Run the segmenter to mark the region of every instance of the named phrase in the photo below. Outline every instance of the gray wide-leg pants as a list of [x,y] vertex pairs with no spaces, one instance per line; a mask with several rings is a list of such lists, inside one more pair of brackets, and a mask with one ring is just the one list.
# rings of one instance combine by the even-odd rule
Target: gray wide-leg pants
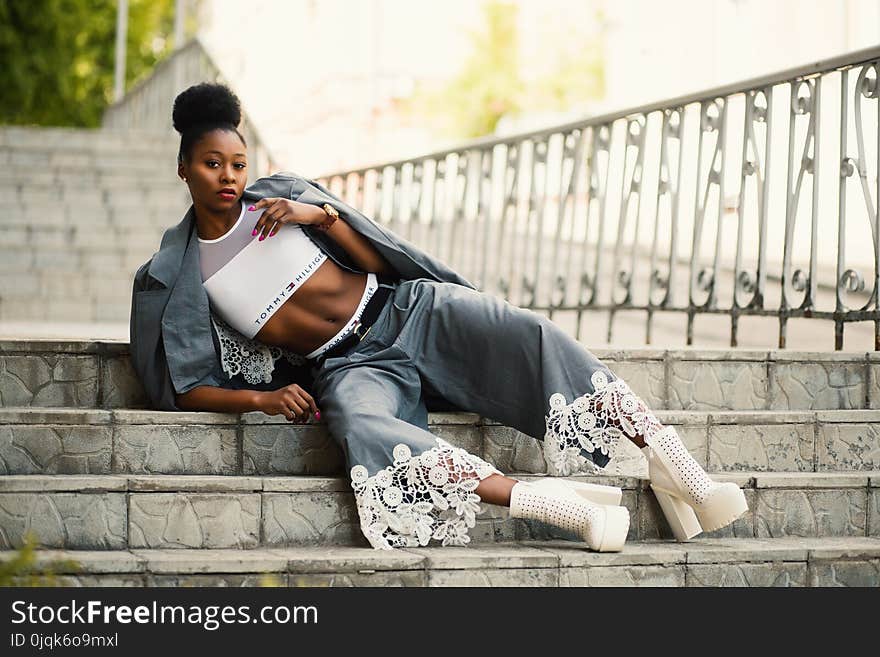
[[442,398],[461,410],[478,413],[541,440],[550,475],[594,472],[606,465],[623,432],[633,435],[657,421],[625,384],[586,349],[545,316],[513,305],[498,297],[451,283],[414,279],[397,283],[373,326],[360,343],[345,356],[330,358],[313,368],[314,395],[332,436],[342,447],[349,470],[364,534],[375,549],[425,545],[434,537],[445,545],[468,543],[467,528],[474,526],[480,499],[473,491],[482,479],[500,471],[480,458],[429,433],[425,395]]

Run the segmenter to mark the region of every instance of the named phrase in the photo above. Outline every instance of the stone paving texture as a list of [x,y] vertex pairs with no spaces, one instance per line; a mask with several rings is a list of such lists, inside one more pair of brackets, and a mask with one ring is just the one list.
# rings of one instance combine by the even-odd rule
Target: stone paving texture
[[[51,550],[37,552],[40,565],[73,559],[76,572],[60,567],[59,583],[64,586],[562,586],[812,587],[821,586],[880,587],[880,539],[852,538],[789,538],[777,539],[700,539],[684,544],[672,542],[629,542],[620,553],[597,553],[560,541],[535,541],[457,548],[420,548],[379,552],[370,548],[296,548],[243,550],[195,550],[139,549],[102,552]],[[13,557],[14,552],[0,550],[0,561]]]
[[[818,410],[880,408],[880,365],[872,352],[844,353],[730,350],[646,349],[610,350],[597,348],[593,352],[603,360],[654,408],[693,410]],[[144,394],[135,377],[127,353],[127,343],[122,340],[42,340],[0,339],[0,406],[96,406],[104,408],[134,408],[147,406]]]

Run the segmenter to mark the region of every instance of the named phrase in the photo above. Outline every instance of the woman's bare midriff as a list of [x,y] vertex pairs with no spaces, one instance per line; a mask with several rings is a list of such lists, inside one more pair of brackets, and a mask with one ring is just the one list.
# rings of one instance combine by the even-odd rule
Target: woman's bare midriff
[[354,314],[363,295],[368,275],[350,272],[340,267],[328,257],[299,289],[282,304],[256,335],[255,339],[265,344],[282,347],[304,356],[313,351],[335,336]]

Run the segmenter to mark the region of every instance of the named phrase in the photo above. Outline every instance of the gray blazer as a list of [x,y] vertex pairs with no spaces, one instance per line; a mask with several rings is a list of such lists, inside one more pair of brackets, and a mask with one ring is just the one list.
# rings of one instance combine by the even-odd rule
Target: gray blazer
[[[260,387],[234,380],[223,371],[220,363],[219,340],[210,318],[211,308],[207,294],[202,285],[194,209],[191,205],[181,222],[165,231],[158,251],[138,269],[134,277],[130,319],[130,349],[131,361],[153,407],[161,410],[180,411],[175,402],[175,393],[182,394],[197,386],[206,385],[235,389]],[[354,230],[365,236],[398,273],[401,280],[424,278],[459,284],[474,289],[473,285],[439,261],[346,204],[320,184],[289,172],[281,172],[257,180],[243,192],[245,202],[253,202],[266,197],[280,197],[316,205],[331,204]],[[363,273],[345,251],[327,234],[309,225],[303,225],[304,232],[326,252],[339,266],[352,272]],[[271,382],[261,387],[273,390],[295,382],[309,390],[313,380],[306,364],[283,373],[276,369]]]

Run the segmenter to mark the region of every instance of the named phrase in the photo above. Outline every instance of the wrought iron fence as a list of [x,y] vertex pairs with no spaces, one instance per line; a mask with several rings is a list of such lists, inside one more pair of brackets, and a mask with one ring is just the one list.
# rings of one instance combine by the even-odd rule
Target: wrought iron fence
[[[127,92],[123,98],[106,109],[102,118],[102,126],[109,128],[166,131],[176,139],[171,120],[171,112],[174,98],[187,87],[205,81],[228,83],[203,43],[196,36],[156,66],[150,75]],[[240,129],[248,144],[248,164],[256,177],[272,173],[278,165],[266,143],[244,109]]]
[[575,318],[574,335],[580,339],[583,313],[596,310],[608,312],[607,337],[611,341],[616,315],[630,311],[645,313],[645,342],[651,343],[652,322],[658,313],[685,313],[688,345],[693,344],[695,318],[709,314],[729,316],[731,346],[737,346],[740,320],[749,316],[778,318],[778,347],[785,348],[789,321],[796,317],[834,320],[834,349],[843,349],[844,327],[851,322],[873,322],[875,349],[880,349],[880,313],[877,302],[880,241],[877,230],[880,51],[878,47],[718,88],[511,137],[481,139],[448,150],[323,176],[319,179],[349,202],[445,261],[483,290],[499,294],[512,303],[551,315],[568,313]]

